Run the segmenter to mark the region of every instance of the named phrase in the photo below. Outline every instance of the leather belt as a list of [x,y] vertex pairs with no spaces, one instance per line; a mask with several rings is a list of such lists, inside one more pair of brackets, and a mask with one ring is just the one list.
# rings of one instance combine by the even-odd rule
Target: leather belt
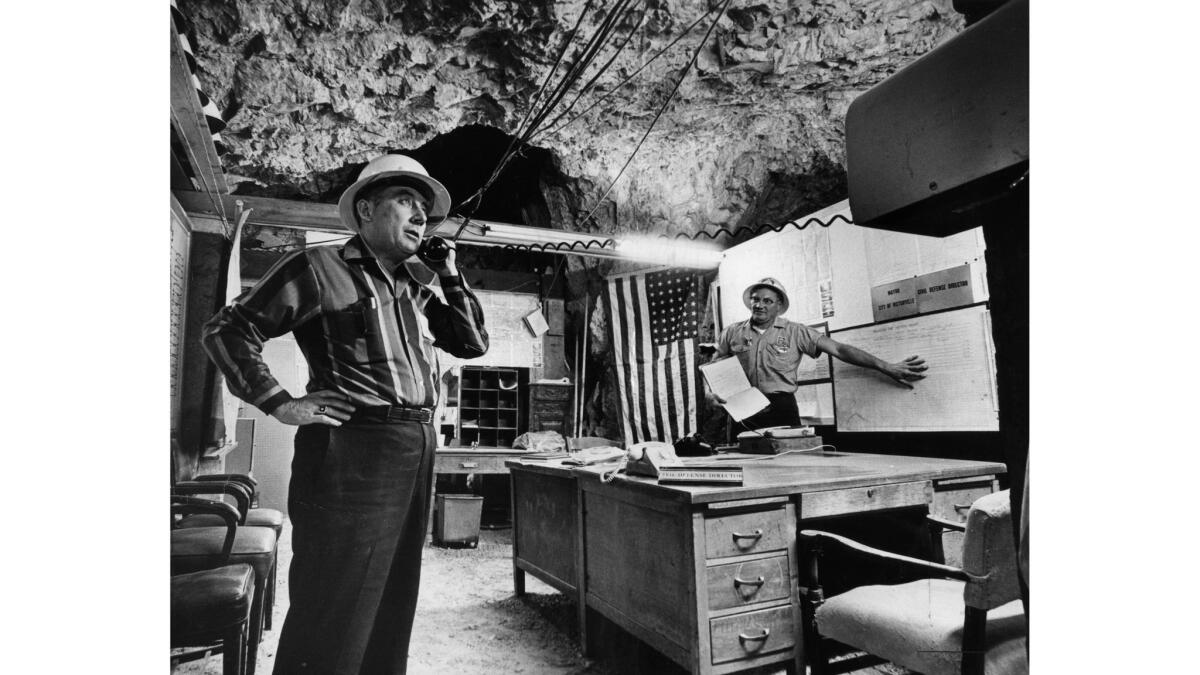
[[413,422],[430,423],[433,419],[433,409],[424,407],[402,406],[384,406],[358,407],[349,420],[350,424],[376,423],[381,424],[394,424],[406,422]]

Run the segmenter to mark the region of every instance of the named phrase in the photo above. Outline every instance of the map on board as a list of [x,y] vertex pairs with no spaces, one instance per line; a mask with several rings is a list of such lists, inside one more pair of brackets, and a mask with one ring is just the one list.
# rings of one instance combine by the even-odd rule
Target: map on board
[[994,352],[989,315],[985,307],[980,305],[962,309],[836,332],[833,339],[861,348],[885,360],[895,362],[912,355],[922,356],[929,367],[925,379],[917,381],[913,389],[902,387],[876,371],[833,360],[833,374],[837,427],[839,431],[998,431],[998,416]]

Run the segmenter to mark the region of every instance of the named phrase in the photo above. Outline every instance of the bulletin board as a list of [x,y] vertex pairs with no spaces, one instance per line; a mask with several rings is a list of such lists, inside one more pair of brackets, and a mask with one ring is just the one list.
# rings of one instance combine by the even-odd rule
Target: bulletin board
[[[845,200],[793,221],[799,225],[814,219],[831,225],[827,228],[814,222],[801,229],[791,226],[767,232],[726,250],[719,270],[718,333],[732,323],[750,318],[742,299],[743,289],[766,276],[782,282],[791,303],[783,317],[811,326],[825,325],[832,338],[863,348],[884,359],[910,356],[875,335],[902,334],[925,329],[952,333],[961,328],[940,314],[922,314],[909,320],[877,323],[872,293],[880,285],[910,280],[915,283],[925,276],[953,269],[967,269],[972,285],[959,307],[987,302],[985,243],[981,227],[941,238],[886,231],[854,225],[836,217],[854,220]],[[891,405],[897,392],[877,386],[876,372],[849,365],[823,356],[822,372],[798,372],[800,381],[809,383],[797,389],[797,404],[806,423],[837,424],[840,431],[997,430],[993,394],[985,404],[981,398],[959,414],[942,417],[938,407],[951,404],[953,397],[938,395],[926,401],[927,408],[906,411],[920,413],[920,419],[902,418]],[[982,334],[971,332],[967,347],[975,360],[943,366],[950,373],[963,366],[976,378],[983,373],[977,355],[993,358],[989,331],[985,345]],[[930,334],[920,339],[910,335],[902,345],[921,347],[916,353],[925,356],[949,349]],[[985,390],[973,379],[971,392],[981,397]],[[801,368],[818,366],[818,362],[805,359]]]
[[838,431],[999,431],[994,347],[989,313],[983,304],[969,307],[856,328],[833,333],[832,339],[859,347],[886,361],[895,362],[912,355],[920,355],[929,367],[925,377],[909,390],[874,370],[857,367],[835,359],[833,363],[834,399]]
[[540,308],[539,297],[533,294],[478,290],[472,289],[482,308],[490,343],[487,353],[481,357],[465,361],[444,353],[439,353],[444,369],[465,364],[483,366],[543,368],[543,338],[534,336],[523,322],[524,317]]
[[786,318],[810,325],[827,322],[831,331],[873,323],[871,290],[876,286],[968,264],[973,282],[971,303],[987,301],[985,250],[982,227],[941,238],[899,233],[853,225],[835,217],[853,218],[845,200],[793,221],[799,225],[813,219],[832,224],[827,228],[812,222],[803,229],[790,226],[767,232],[726,250],[719,269],[721,327],[749,318],[749,311],[742,302],[742,290],[765,276],[779,279],[790,297]]

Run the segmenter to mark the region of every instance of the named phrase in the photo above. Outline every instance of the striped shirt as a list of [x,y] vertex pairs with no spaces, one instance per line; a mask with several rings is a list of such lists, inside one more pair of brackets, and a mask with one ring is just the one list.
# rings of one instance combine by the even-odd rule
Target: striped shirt
[[726,328],[719,341],[716,353],[717,357],[736,356],[747,375],[749,382],[765,394],[784,392],[794,392],[797,388],[797,371],[803,355],[815,358],[821,353],[816,343],[824,334],[803,324],[779,317],[761,333],[753,328],[750,319],[735,323]]
[[309,365],[308,393],[328,388],[346,394],[356,406],[401,405],[426,407],[436,405],[440,391],[438,362],[434,346],[465,360],[486,354],[489,344],[481,306],[459,276],[441,278],[445,303],[431,289],[412,278],[403,264],[389,275],[357,236],[339,247],[317,247],[291,253],[276,263],[258,283],[221,310],[205,325],[202,340],[207,353],[225,377],[231,393],[269,413],[292,397],[271,374],[262,357],[263,341],[292,332]]

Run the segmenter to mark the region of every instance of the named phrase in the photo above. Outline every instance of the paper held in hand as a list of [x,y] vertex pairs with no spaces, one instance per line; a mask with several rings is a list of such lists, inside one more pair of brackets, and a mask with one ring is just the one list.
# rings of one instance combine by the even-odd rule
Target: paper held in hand
[[770,401],[758,390],[751,386],[741,366],[736,357],[728,357],[721,360],[702,365],[699,368],[713,394],[725,401],[722,405],[734,420],[740,421],[766,408]]

